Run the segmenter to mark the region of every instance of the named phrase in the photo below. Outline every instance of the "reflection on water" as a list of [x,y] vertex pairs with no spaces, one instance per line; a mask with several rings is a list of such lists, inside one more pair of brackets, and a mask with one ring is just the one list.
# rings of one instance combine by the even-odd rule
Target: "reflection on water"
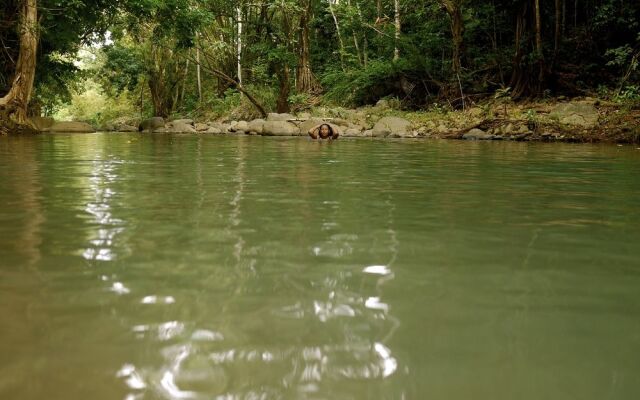
[[0,318],[7,323],[0,333],[0,398],[41,399],[99,398],[114,399],[537,399],[541,398],[624,399],[637,397],[640,347],[639,238],[640,153],[631,148],[495,143],[344,141],[328,146],[297,139],[234,138],[89,134],[0,139],[0,214],[0,279]]

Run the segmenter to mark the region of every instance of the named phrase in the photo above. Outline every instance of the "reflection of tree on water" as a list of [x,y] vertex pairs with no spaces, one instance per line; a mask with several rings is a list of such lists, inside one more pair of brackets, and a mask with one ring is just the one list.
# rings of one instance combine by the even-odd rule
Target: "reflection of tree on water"
[[0,353],[2,360],[0,367],[0,393],[9,398],[19,398],[31,395],[33,388],[34,372],[30,361],[41,350],[42,336],[41,332],[47,331],[49,324],[43,309],[49,295],[49,286],[41,270],[42,250],[42,226],[46,221],[45,211],[42,202],[42,184],[37,152],[33,137],[5,137],[0,139],[0,203],[4,207],[1,213],[0,241],[0,286],[0,318],[4,326],[0,330]]

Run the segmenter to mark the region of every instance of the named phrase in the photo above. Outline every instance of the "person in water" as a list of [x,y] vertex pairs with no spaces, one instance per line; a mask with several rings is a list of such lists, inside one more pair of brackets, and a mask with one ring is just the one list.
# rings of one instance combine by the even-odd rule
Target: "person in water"
[[332,127],[328,124],[322,124],[317,126],[308,131],[309,136],[313,139],[335,140],[339,137],[339,133]]

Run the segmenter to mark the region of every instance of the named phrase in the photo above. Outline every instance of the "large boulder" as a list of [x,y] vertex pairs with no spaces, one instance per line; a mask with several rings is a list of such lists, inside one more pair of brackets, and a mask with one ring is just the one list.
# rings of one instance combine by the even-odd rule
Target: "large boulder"
[[493,135],[490,134],[480,129],[474,128],[476,129],[472,129],[463,135],[463,139],[468,140],[489,140],[493,139]]
[[204,132],[208,130],[210,126],[204,123],[196,123],[195,126],[196,131],[200,132]]
[[32,117],[31,120],[37,130],[42,132],[47,131],[55,124],[55,122],[54,118],[50,117],[43,117],[37,116],[39,117]]
[[558,105],[551,111],[550,116],[557,119],[562,124],[578,126],[588,128],[596,126],[598,123],[599,116],[598,111],[593,104],[585,103],[564,103]]
[[191,124],[187,124],[178,120],[167,124],[166,131],[166,132],[171,133],[194,133],[196,132],[195,128]]
[[397,117],[384,117],[378,121],[375,125],[373,129],[372,135],[375,137],[386,137],[391,135],[401,137],[406,135],[411,132],[411,122],[405,119]]
[[360,129],[352,128],[348,128],[343,134],[344,137],[356,137],[363,136],[363,131]]
[[253,120],[248,123],[247,132],[259,134],[263,134],[263,127],[265,123],[265,119],[256,119],[254,120]]
[[133,126],[125,124],[115,124],[114,127],[114,131],[119,132],[137,132],[138,130],[139,129],[134,126]]
[[141,132],[152,132],[158,129],[163,128],[165,127],[165,123],[163,118],[161,117],[153,117],[143,121],[139,124],[138,129]]
[[296,136],[300,135],[300,129],[294,124],[289,122],[283,121],[271,121],[267,120],[263,126],[263,130],[262,135],[267,136]]
[[296,120],[296,117],[291,114],[285,113],[269,113],[267,117],[267,121],[287,121]]
[[232,132],[248,132],[249,130],[249,124],[245,121],[239,121],[234,124],[232,122],[230,130]]
[[171,122],[173,122],[179,124],[194,125],[194,120],[192,119],[177,119]]
[[95,129],[89,124],[84,122],[68,121],[59,121],[61,122],[56,122],[50,127],[49,131],[56,133],[94,133]]

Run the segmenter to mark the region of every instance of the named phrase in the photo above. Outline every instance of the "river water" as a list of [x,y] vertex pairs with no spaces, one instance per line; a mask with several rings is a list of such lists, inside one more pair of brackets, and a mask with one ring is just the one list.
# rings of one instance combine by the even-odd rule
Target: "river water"
[[322,144],[299,138],[185,136],[98,133],[87,135],[44,135],[36,137],[0,137],[0,399],[430,399],[441,400],[474,399],[632,399],[640,397],[640,153],[635,147],[480,142],[344,140]]

